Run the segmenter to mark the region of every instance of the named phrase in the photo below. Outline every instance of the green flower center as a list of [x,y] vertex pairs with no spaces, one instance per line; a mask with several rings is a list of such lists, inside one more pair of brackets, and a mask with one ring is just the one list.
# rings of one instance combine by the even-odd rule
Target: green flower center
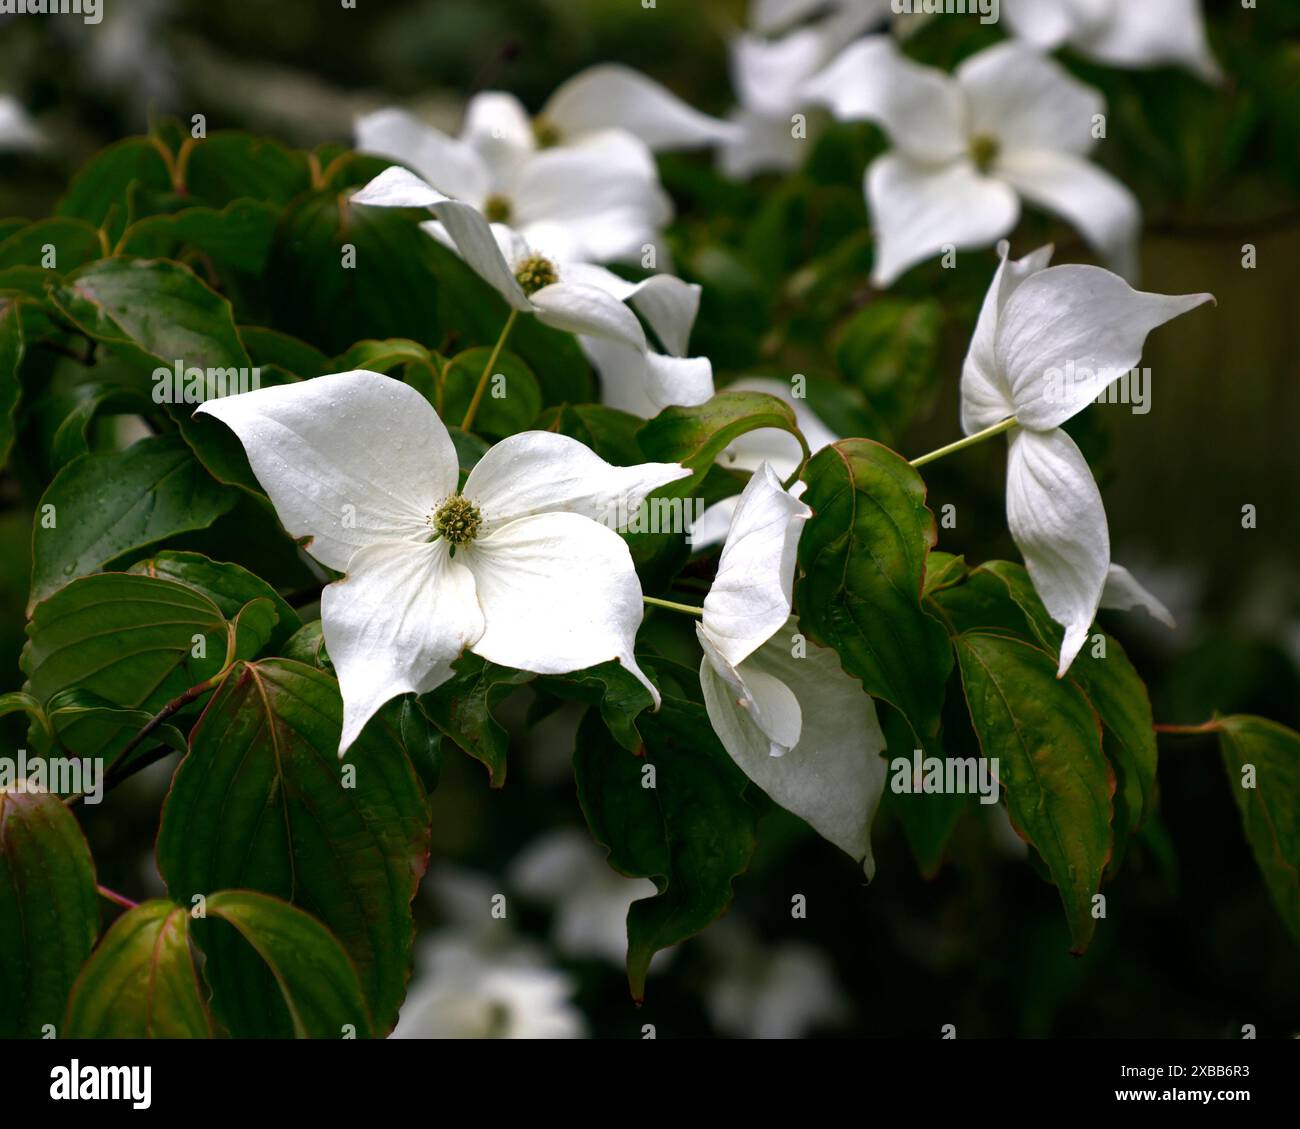
[[970,156],[979,171],[984,174],[989,173],[1000,152],[1000,143],[997,138],[991,135],[984,134],[974,137],[971,141],[969,147]]
[[484,202],[483,212],[487,220],[491,223],[510,223],[513,211],[510,200],[505,196],[498,194],[490,194]]
[[545,287],[556,283],[559,279],[558,271],[553,262],[543,256],[534,254],[525,258],[516,265],[515,277],[526,295],[530,296]]
[[446,500],[432,516],[430,523],[437,536],[444,537],[453,546],[463,545],[473,541],[477,535],[482,522],[482,515],[478,507],[462,495],[453,495]]
[[532,127],[535,140],[538,147],[542,149],[554,147],[560,144],[562,137],[559,128],[544,117],[539,116],[533,120]]

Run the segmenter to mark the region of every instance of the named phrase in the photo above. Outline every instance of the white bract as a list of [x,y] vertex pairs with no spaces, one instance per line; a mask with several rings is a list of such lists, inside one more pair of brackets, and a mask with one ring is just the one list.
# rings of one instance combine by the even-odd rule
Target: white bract
[[721,1031],[748,1039],[789,1039],[805,1037],[814,1027],[839,1025],[849,1017],[844,992],[827,957],[812,945],[762,943],[749,927],[731,917],[719,922],[703,936],[716,964],[705,998],[712,1022]]
[[1199,0],[1002,0],[1002,10],[1013,33],[1041,49],[1052,50],[1065,45],[1086,58],[1115,67],[1136,68],[1173,64],[1185,67],[1209,83],[1221,82],[1223,75],[1208,45]]
[[[600,265],[538,253],[520,233],[505,224],[491,224],[475,206],[448,197],[404,168],[389,168],[351,197],[354,203],[371,206],[428,208],[438,221],[421,225],[432,237],[450,241],[471,268],[503,296],[513,310],[534,314],[544,324],[580,335],[585,350],[601,372],[607,404],[650,417],[669,404],[688,406],[706,402],[713,394],[712,367],[707,358],[684,357],[699,302],[700,288],[669,275],[655,275],[638,283],[630,283]],[[653,350],[642,326],[625,301],[639,309],[670,355]]]
[[504,1038],[529,1039],[584,1038],[587,1024],[573,1001],[577,986],[572,978],[544,964],[530,946],[519,944],[503,949],[486,948],[473,937],[451,931],[424,942],[416,957],[417,970],[391,1038]]
[[765,464],[753,475],[738,503],[697,634],[704,652],[700,675],[708,717],[722,744],[744,773],[778,804],[807,821],[819,834],[865,865],[869,877],[874,870],[869,837],[871,820],[885,786],[886,764],[880,755],[885,745],[871,697],[842,670],[836,653],[803,639],[790,609],[798,540],[810,508],[784,490],[772,469]]
[[1011,431],[1007,483],[1007,522],[1045,608],[1065,630],[1058,673],[1063,677],[1083,645],[1099,606],[1144,607],[1166,622],[1168,613],[1125,571],[1111,566],[1109,532],[1101,496],[1085,458],[1061,425],[1080,412],[1139,363],[1146,338],[1157,327],[1214,298],[1208,294],[1165,296],[1134,291],[1123,279],[1097,267],[1073,265],[1048,268],[1053,249],[1047,246],[1018,261],[1009,261],[1005,244],[1000,249],[1002,260],[984,302],[962,374],[962,426],[969,436],[1014,416],[1020,425]]
[[390,699],[405,692],[428,693],[453,675],[451,664],[467,647],[494,664],[557,675],[617,659],[659,697],[633,659],[634,638],[642,617],[642,594],[626,543],[611,527],[627,521],[650,491],[691,473],[675,463],[613,467],[571,437],[536,431],[513,435],[487,451],[458,492],[459,464],[448,430],[422,394],[395,379],[360,370],[208,401],[198,409],[233,429],[286,529],[322,564],[347,574],[322,592],[321,613],[325,644],[338,675],[345,708],[339,754],[344,754],[373,714]]
[[875,3],[846,3],[822,19],[772,38],[753,30],[735,35],[729,46],[731,76],[739,106],[728,116],[734,132],[719,146],[718,161],[723,173],[734,178],[747,178],[762,172],[785,172],[800,166],[809,151],[808,144],[818,127],[817,108],[804,91],[809,80],[833,58],[845,42],[873,25],[888,10]]
[[[753,472],[766,462],[784,483],[797,470],[803,458],[803,449],[794,435],[778,428],[761,428],[745,433],[729,445],[717,461],[720,466],[730,469]],[[771,395],[790,405],[794,411],[797,425],[813,455],[839,439],[808,406],[806,399],[793,395],[790,383],[775,378],[741,378],[727,386],[727,391],[752,391]],[[710,505],[691,528],[692,547],[697,550],[724,541],[740,496],[736,495]],[[795,483],[791,492],[798,497],[804,488],[803,483]]]
[[13,98],[6,96],[0,96],[0,150],[27,150],[37,148],[42,144],[42,137],[21,105]]
[[804,87],[807,96],[828,106],[841,120],[877,121],[895,147],[868,167],[865,188],[878,242],[872,281],[886,287],[913,266],[946,250],[989,246],[1016,227],[1021,197],[1067,219],[1116,270],[1131,278],[1135,272],[1140,209],[1130,190],[1086,158],[1096,142],[1105,107],[1101,94],[1075,80],[1058,63],[1015,41],[996,45],[967,59],[953,75],[912,62],[884,35],[859,40]]
[[[627,963],[627,913],[632,902],[657,895],[657,886],[649,879],[627,877],[613,870],[587,834],[572,828],[553,831],[529,846],[510,866],[510,882],[526,897],[547,901],[556,907],[552,934],[556,949],[570,957],[603,959],[619,967]],[[656,954],[651,968],[660,968],[669,954],[666,950]]]
[[672,216],[671,203],[659,183],[653,157],[642,141],[623,131],[603,131],[586,138],[581,145],[535,150],[531,123],[517,100],[508,94],[479,94],[469,104],[461,137],[454,139],[398,109],[386,109],[362,118],[356,123],[356,148],[401,162],[446,196],[483,214],[489,222],[506,224],[518,231],[530,245],[544,246],[557,259],[600,262],[639,258]]
[[727,123],[699,112],[660,84],[628,66],[599,63],[563,82],[553,93],[534,120],[532,132],[533,144],[583,145],[607,130],[622,130],[632,134],[654,151],[693,148],[712,145],[729,138],[734,131]]

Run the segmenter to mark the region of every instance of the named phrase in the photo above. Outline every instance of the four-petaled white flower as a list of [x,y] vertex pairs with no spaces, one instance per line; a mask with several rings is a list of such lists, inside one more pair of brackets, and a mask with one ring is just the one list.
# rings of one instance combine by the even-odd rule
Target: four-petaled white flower
[[1058,672],[1063,676],[1082,647],[1099,605],[1146,606],[1160,618],[1168,617],[1124,570],[1112,570],[1108,526],[1100,493],[1084,456],[1061,425],[1080,412],[1139,363],[1146,338],[1157,327],[1214,298],[1208,294],[1167,296],[1138,292],[1114,274],[1093,266],[1071,265],[1048,268],[1053,249],[1047,246],[1018,261],[1009,261],[1007,246],[999,248],[1002,260],[984,302],[962,374],[962,426],[969,436],[1014,416],[1019,424],[1010,434],[1007,488],[1007,523],[1045,608],[1065,629]]
[[1135,68],[1173,64],[1185,67],[1209,83],[1220,83],[1223,74],[1210,49],[1198,0],[1001,0],[1006,19],[1013,33],[1043,50],[1052,50],[1064,45],[1093,61],[1116,67]]
[[[708,359],[684,356],[699,303],[700,287],[662,273],[633,284],[596,264],[559,258],[537,252],[519,232],[505,224],[491,224],[475,206],[447,196],[407,170],[394,165],[352,196],[353,203],[372,206],[428,208],[438,220],[421,225],[432,237],[449,240],[465,261],[517,311],[532,313],[545,324],[580,335],[585,350],[601,371],[606,403],[650,417],[669,404],[689,406],[706,402],[713,394],[712,367]],[[639,309],[670,355],[653,350],[642,326],[625,301]]]
[[1020,212],[1020,197],[1066,218],[1126,278],[1135,275],[1140,208],[1130,190],[1088,160],[1105,107],[1101,94],[1075,80],[1059,64],[1022,43],[998,44],[967,59],[953,75],[907,60],[887,36],[860,39],[804,87],[806,95],[828,106],[839,119],[877,121],[895,146],[867,169],[865,188],[878,240],[872,281],[886,287],[913,266],[948,249],[969,249],[990,245],[1016,227]]
[[[806,83],[833,59],[844,43],[871,27],[888,10],[874,3],[845,3],[823,18],[770,39],[759,30],[740,32],[729,43],[731,77],[738,104],[728,117],[734,133],[720,142],[717,162],[725,175],[742,180],[763,172],[785,172],[801,166],[809,151],[809,142],[818,128],[821,111],[805,93]],[[766,14],[779,25],[792,21],[812,10],[802,11],[796,8],[781,14],[775,8]]]
[[510,225],[532,245],[543,246],[557,259],[600,262],[639,258],[672,216],[671,202],[659,183],[653,156],[643,142],[625,131],[608,130],[588,135],[581,144],[537,150],[525,144],[533,129],[517,100],[506,94],[486,93],[471,99],[461,137],[454,139],[398,109],[384,109],[357,120],[356,148],[403,163],[444,194],[482,213],[489,222]]
[[373,714],[390,699],[405,692],[428,693],[453,675],[451,664],[467,647],[494,664],[556,675],[616,659],[641,680],[658,703],[658,694],[633,659],[634,636],[642,618],[642,593],[626,543],[611,527],[630,518],[649,491],[690,474],[676,463],[613,467],[571,437],[536,431],[517,434],[489,449],[458,490],[459,461],[447,429],[422,394],[397,380],[361,370],[211,400],[199,407],[234,430],[284,526],[320,563],[347,574],[322,592],[321,613],[326,646],[337,672],[345,707],[339,755],[344,754]]
[[870,847],[870,824],[885,785],[884,740],[871,696],[842,670],[837,654],[804,639],[790,610],[798,541],[810,508],[785,491],[772,469],[765,464],[754,474],[741,495],[697,632],[704,654],[699,675],[711,724],[733,760],[773,801],[807,821],[818,833],[863,864],[869,877],[875,869]]

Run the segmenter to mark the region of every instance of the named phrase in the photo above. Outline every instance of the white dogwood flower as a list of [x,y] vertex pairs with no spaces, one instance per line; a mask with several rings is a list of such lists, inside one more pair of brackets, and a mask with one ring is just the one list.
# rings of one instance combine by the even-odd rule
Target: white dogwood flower
[[399,109],[384,109],[356,121],[356,148],[403,163],[446,196],[480,212],[491,223],[508,225],[558,259],[601,262],[641,257],[643,247],[653,244],[672,214],[671,202],[660,185],[653,157],[642,141],[623,131],[603,131],[586,138],[581,145],[534,150],[531,124],[521,106],[509,94],[478,95],[470,104],[461,137],[452,138]]
[[787,31],[776,39],[755,30],[738,33],[729,43],[730,69],[738,104],[728,118],[734,132],[720,144],[717,163],[726,176],[743,180],[763,172],[784,172],[800,167],[810,150],[808,144],[819,128],[818,109],[804,91],[808,81],[836,56],[843,44],[871,26],[884,14],[873,5],[844,4],[821,20]]
[[910,268],[948,248],[967,249],[989,246],[1016,227],[1021,197],[1067,219],[1110,264],[1128,278],[1135,274],[1140,208],[1127,187],[1088,160],[1104,110],[1102,95],[1074,79],[1062,66],[1022,43],[1004,41],[965,60],[953,75],[911,62],[887,36],[860,39],[804,87],[806,95],[828,106],[838,119],[876,121],[895,146],[867,168],[865,189],[878,241],[872,281],[886,287]]
[[586,1037],[586,1021],[572,1000],[578,987],[571,977],[544,964],[533,947],[521,942],[505,948],[484,947],[475,936],[449,931],[432,937],[421,946],[416,957],[417,970],[391,1038],[458,1038],[549,1039]]
[[1002,0],[1002,9],[1012,32],[1042,50],[1052,50],[1065,45],[1087,59],[1111,66],[1133,68],[1167,65],[1182,65],[1209,83],[1222,82],[1222,72],[1209,47],[1199,0],[1034,0]]
[[[557,949],[569,957],[601,959],[620,967],[627,962],[627,916],[632,902],[657,895],[658,889],[650,879],[626,877],[614,870],[587,834],[571,827],[552,831],[531,844],[514,860],[509,871],[509,881],[526,897],[551,903],[555,910],[552,939]],[[651,967],[661,969],[671,955],[671,949],[657,953]]]
[[[410,172],[397,166],[387,169],[352,197],[354,203],[371,206],[428,208],[438,219],[420,226],[433,238],[448,239],[472,269],[499,292],[514,310],[533,314],[546,325],[580,335],[588,355],[601,371],[608,403],[651,416],[669,404],[691,405],[706,402],[713,394],[712,366],[707,358],[684,357],[699,301],[700,288],[669,275],[656,275],[634,284],[595,264],[552,257],[535,250],[521,234],[505,224],[490,224],[478,209],[460,200],[451,199]],[[663,355],[652,348],[641,325],[625,302],[637,307],[671,355]]]
[[869,877],[874,869],[869,837],[871,820],[885,785],[884,740],[871,697],[841,668],[837,654],[803,639],[790,609],[798,541],[810,508],[784,490],[774,471],[765,464],[754,474],[740,498],[697,632],[704,653],[700,677],[710,723],[733,760],[773,801],[807,821],[818,833],[863,864]]
[[999,248],[1002,259],[982,308],[962,374],[962,426],[969,436],[1014,417],[1019,424],[1011,431],[1006,493],[1008,525],[1046,610],[1065,629],[1058,674],[1063,676],[1082,647],[1099,606],[1145,606],[1159,619],[1169,615],[1124,569],[1112,568],[1108,527],[1102,499],[1085,458],[1061,425],[1084,409],[1139,363],[1147,336],[1157,327],[1213,299],[1209,294],[1166,296],[1135,291],[1120,277],[1094,266],[1071,265],[1048,268],[1053,249],[1047,246],[1018,261],[1009,261],[1006,245]]
[[38,148],[42,143],[42,136],[20,104],[12,97],[4,96],[0,98],[0,150],[28,150]]
[[633,658],[634,638],[642,617],[642,592],[625,542],[610,526],[628,518],[650,491],[691,473],[676,464],[610,465],[573,438],[537,431],[513,435],[489,449],[458,490],[459,462],[447,429],[427,400],[412,387],[391,378],[359,370],[207,401],[198,409],[229,425],[244,445],[251,465],[286,529],[322,564],[347,574],[322,592],[321,615],[326,645],[338,675],[345,708],[339,754],[344,753],[373,714],[390,699],[405,692],[428,693],[453,675],[451,664],[467,647],[493,663],[539,673],[564,673],[615,659],[658,695]]

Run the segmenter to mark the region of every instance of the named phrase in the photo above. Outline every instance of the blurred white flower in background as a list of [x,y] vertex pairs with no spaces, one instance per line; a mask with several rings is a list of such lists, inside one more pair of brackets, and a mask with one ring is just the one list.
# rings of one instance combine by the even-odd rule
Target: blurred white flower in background
[[1020,217],[1020,196],[1066,218],[1121,273],[1131,278],[1137,272],[1137,237],[1141,219],[1138,201],[1124,185],[1087,159],[1105,104],[1100,93],[1074,79],[1061,65],[1022,43],[1000,43],[965,60],[953,75],[910,61],[887,36],[860,39],[804,87],[808,96],[828,106],[838,119],[876,121],[895,147],[871,163],[864,184],[877,238],[873,282],[887,287],[910,268],[951,248],[961,250],[991,245],[1014,228]]
[[[809,144],[820,128],[819,108],[805,92],[807,82],[833,59],[844,43],[873,25],[888,12],[887,4],[843,4],[817,22],[786,31],[775,39],[757,31],[742,31],[729,44],[731,74],[738,104],[728,117],[736,132],[718,146],[718,165],[727,176],[743,180],[763,172],[785,172],[800,167],[810,151]],[[798,5],[811,12],[817,5]]]
[[577,145],[537,148],[530,119],[513,95],[490,92],[477,95],[468,104],[460,137],[451,137],[400,109],[384,109],[358,119],[355,128],[356,149],[401,162],[441,193],[477,210],[491,223],[507,225],[555,259],[597,262],[641,259],[644,246],[653,244],[672,215],[671,202],[659,183],[654,157],[640,140],[625,131],[607,130],[592,134]]
[[[558,950],[570,957],[602,959],[622,968],[627,957],[627,912],[632,902],[657,895],[657,889],[650,879],[625,877],[611,868],[600,849],[583,831],[567,827],[545,835],[526,848],[513,862],[507,875],[511,886],[530,899],[550,903],[554,908],[552,940]],[[669,951],[657,953],[652,969],[663,967]]]
[[486,952],[454,934],[433,937],[417,949],[416,972],[391,1038],[461,1038],[562,1039],[586,1037],[586,1023],[582,1014],[571,1002],[576,986],[570,977],[545,965],[529,948],[522,946],[511,950]]
[[19,151],[39,148],[43,141],[42,135],[24,109],[14,98],[7,96],[0,96],[0,150],[8,150]]
[[829,958],[813,946],[793,942],[763,943],[734,916],[717,922],[702,938],[714,959],[715,969],[704,997],[712,1023],[723,1033],[746,1038],[775,1039],[803,1038],[816,1028],[841,1026],[850,1018],[849,1009]]
[[1222,81],[1223,74],[1209,47],[1199,0],[1002,0],[1002,11],[1012,32],[1045,51],[1065,46],[1088,59],[1114,67],[1137,68],[1170,64],[1183,66],[1211,84]]

